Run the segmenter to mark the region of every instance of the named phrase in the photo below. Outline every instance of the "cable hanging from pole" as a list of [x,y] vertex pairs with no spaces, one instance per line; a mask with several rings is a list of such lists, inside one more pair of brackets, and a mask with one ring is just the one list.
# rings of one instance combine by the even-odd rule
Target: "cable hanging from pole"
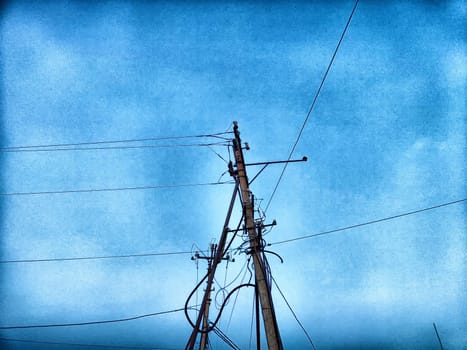
[[[239,285],[232,289],[226,297],[219,311],[217,316],[208,329],[206,330],[201,329],[196,327],[195,323],[193,322],[186,311],[185,312],[186,317],[191,326],[199,333],[203,334],[204,333],[208,333],[212,331],[217,325],[223,312],[226,305],[231,296],[238,290],[245,287],[255,287],[255,285],[250,283],[245,283]],[[206,278],[208,274],[204,277]],[[198,289],[200,285],[199,283],[198,287]],[[202,281],[204,282],[204,278]],[[186,307],[185,310],[187,310]]]
[[[185,303],[185,315],[189,323],[193,329],[185,348],[188,350],[193,350],[198,334],[202,334],[202,341],[206,342],[208,333],[212,330],[209,326],[208,314],[209,310],[211,288],[214,281],[215,273],[218,266],[224,258],[225,252],[225,245],[227,240],[228,228],[238,192],[239,183],[235,179],[235,187],[231,197],[229,206],[218,245],[211,246],[211,258],[209,259],[210,265],[207,273],[190,294]],[[193,322],[189,316],[187,307],[193,295],[206,279],[207,285],[206,290],[202,300],[200,308],[196,322]],[[216,323],[219,320],[224,306],[220,309]],[[200,330],[201,323],[204,319],[203,328]],[[225,303],[228,299],[228,295],[225,301]]]
[[78,322],[70,323],[62,323],[35,325],[22,325],[4,326],[0,326],[0,330],[26,329],[39,328],[47,328],[66,327],[83,326],[104,324],[113,323],[118,323],[122,322],[131,321],[144,318],[157,316],[184,311],[186,309],[193,309],[197,306],[185,306],[185,308],[182,308],[165,311],[158,312],[141,315],[125,318],[97,321]]

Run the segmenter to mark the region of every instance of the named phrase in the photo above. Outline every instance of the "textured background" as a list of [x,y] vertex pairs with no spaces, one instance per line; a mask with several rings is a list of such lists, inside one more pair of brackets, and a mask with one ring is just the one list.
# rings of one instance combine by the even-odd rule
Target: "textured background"
[[[72,1],[30,2],[12,1],[3,5],[1,23],[2,120],[1,147],[202,134],[225,131],[238,119],[243,140],[250,143],[247,162],[287,159],[351,10],[353,1],[277,2],[78,2]],[[293,157],[309,156],[309,162],[289,166],[267,213],[267,222],[277,219],[279,225],[266,237],[269,243],[385,217],[467,197],[465,189],[466,64],[465,37],[466,8],[462,1],[429,2],[361,1]],[[285,259],[283,265],[272,256],[270,261],[275,279],[319,349],[439,349],[432,325],[435,321],[446,349],[462,349],[466,342],[466,239],[465,204],[460,204],[326,236],[269,247]],[[174,189],[1,197],[1,260],[35,259],[192,250],[193,242],[203,249],[220,234],[231,191],[231,185]],[[182,307],[197,278],[197,269],[189,254],[146,258],[58,262],[1,264],[0,322],[3,326],[75,322],[121,318]],[[209,148],[181,148],[12,153],[1,152],[1,193],[216,182],[227,167]],[[92,326],[0,331],[3,338],[59,342],[126,345],[182,349],[191,330],[182,312],[130,322]],[[249,346],[253,291],[241,291],[229,323],[233,301],[219,326],[244,350]],[[310,346],[275,288],[273,292],[285,349],[302,349]],[[281,166],[269,167],[251,187],[256,196],[268,200],[279,175]],[[81,348],[2,341],[1,349]],[[228,265],[227,282],[244,268],[244,254]],[[216,146],[215,151],[227,159],[227,148]],[[219,283],[224,282],[225,265],[220,265]],[[205,262],[199,261],[198,276],[205,272]],[[213,348],[226,348],[213,336]]]

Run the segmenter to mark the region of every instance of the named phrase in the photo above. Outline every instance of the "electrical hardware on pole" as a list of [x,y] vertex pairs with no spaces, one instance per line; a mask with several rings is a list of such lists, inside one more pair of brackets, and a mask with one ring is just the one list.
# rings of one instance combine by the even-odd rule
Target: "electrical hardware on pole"
[[273,304],[270,288],[271,287],[266,279],[266,272],[260,249],[261,245],[254,217],[254,210],[252,202],[252,195],[249,188],[249,183],[247,175],[240,135],[237,122],[234,122],[234,132],[235,138],[233,141],[233,147],[236,165],[235,179],[240,184],[240,192],[245,221],[245,225],[249,238],[250,248],[253,259],[255,278],[255,282],[258,293],[263,319],[266,337],[269,350],[282,350],[283,348]]
[[[242,219],[244,224],[242,229],[248,237],[249,248],[243,251],[250,255],[253,261],[255,278],[255,284],[247,283],[234,288],[231,293],[244,286],[254,286],[256,295],[257,323],[257,349],[260,349],[259,314],[259,308],[261,311],[268,348],[270,350],[283,350],[283,346],[272,299],[271,288],[271,275],[265,253],[270,253],[282,258],[273,252],[264,250],[265,244],[262,235],[262,230],[267,227],[276,225],[275,219],[272,224],[264,225],[264,217],[255,218],[255,210],[254,197],[250,190],[249,186],[268,165],[286,163],[307,161],[306,157],[296,160],[276,161],[252,163],[245,163],[243,149],[247,150],[251,149],[247,142],[243,148],[237,122],[233,123],[234,138],[232,142],[235,164],[231,160],[228,164],[228,171],[235,181],[235,186],[219,243],[211,246],[211,253],[209,257],[201,256],[197,253],[192,259],[208,259],[208,272],[191,293],[188,298],[185,305],[185,314],[193,329],[185,349],[193,350],[198,334],[201,334],[200,350],[205,350],[208,343],[208,333],[214,329],[222,311],[222,307],[214,324],[209,321],[209,308],[211,301],[211,292],[217,265],[223,260],[229,259],[227,252],[233,240],[225,247],[228,233],[236,234],[240,230],[240,226],[235,230],[230,230],[228,226],[237,195],[240,196],[243,214]],[[207,285],[196,322],[192,321],[188,315],[187,306],[192,296],[205,280]],[[262,169],[249,182],[246,167],[263,165]]]

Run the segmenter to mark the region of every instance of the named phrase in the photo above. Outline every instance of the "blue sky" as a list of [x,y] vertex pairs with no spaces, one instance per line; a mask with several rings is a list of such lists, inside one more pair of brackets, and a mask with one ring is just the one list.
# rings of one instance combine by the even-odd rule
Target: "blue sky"
[[[243,140],[250,143],[247,162],[287,159],[354,3],[349,1],[323,2],[136,2],[114,1],[90,3],[69,1],[35,2],[12,1],[3,6],[1,27],[2,95],[1,147],[207,134],[231,130],[232,120],[238,120]],[[279,222],[266,238],[271,243],[355,224],[465,198],[466,55],[465,50],[465,5],[460,1],[431,2],[361,1],[293,156],[308,156],[308,163],[290,164],[268,209],[267,220]],[[319,349],[439,349],[432,325],[435,321],[446,349],[461,349],[466,343],[466,255],[465,204],[459,204],[326,236],[270,246],[285,262],[270,258],[274,277]],[[220,235],[233,185],[185,188],[1,197],[1,260],[54,258],[180,251],[205,248]],[[1,264],[1,325],[65,323],[121,318],[180,308],[206,266],[202,260],[197,267],[188,254],[160,257],[59,262]],[[229,159],[226,146],[214,146],[214,152],[205,147],[47,152],[1,153],[1,193],[132,187],[217,182],[227,166],[215,153]],[[1,337],[45,341],[183,348],[191,330],[182,312],[129,322],[94,326],[0,331]],[[249,347],[252,292],[242,290],[232,313],[221,320],[220,326],[243,350]],[[273,291],[285,349],[303,349],[310,345],[278,293]],[[282,167],[270,167],[253,183],[252,191],[267,204]],[[240,254],[234,263],[220,265],[219,284],[243,275],[246,257]],[[42,349],[36,343],[2,342],[2,349]],[[213,336],[215,350],[226,346]],[[238,220],[240,211],[237,206],[233,221]]]

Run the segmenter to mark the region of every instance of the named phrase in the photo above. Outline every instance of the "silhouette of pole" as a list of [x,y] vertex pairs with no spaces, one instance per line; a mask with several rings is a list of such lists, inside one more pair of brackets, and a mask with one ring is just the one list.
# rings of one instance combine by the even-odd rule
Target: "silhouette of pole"
[[245,226],[248,233],[250,244],[250,248],[253,259],[255,275],[255,280],[259,295],[266,337],[269,350],[282,350],[283,347],[279,332],[270,290],[270,286],[266,279],[266,274],[261,253],[261,245],[258,238],[257,228],[254,219],[254,210],[251,195],[241,143],[240,135],[237,122],[234,122],[234,132],[235,138],[233,141],[233,147],[236,165],[236,172],[232,171],[240,186],[240,191],[245,221]]
[[206,309],[209,308],[210,302],[210,291],[212,287],[217,266],[223,259],[226,241],[229,230],[228,225],[230,221],[231,216],[238,190],[238,183],[236,183],[233,192],[230,203],[228,212],[225,220],[224,225],[218,247],[213,260],[211,269],[208,274],[207,283],[207,288],[203,297],[198,317],[192,332],[185,348],[185,350],[193,350],[194,348],[198,333],[206,333],[202,328],[200,331],[200,327],[206,313]]

